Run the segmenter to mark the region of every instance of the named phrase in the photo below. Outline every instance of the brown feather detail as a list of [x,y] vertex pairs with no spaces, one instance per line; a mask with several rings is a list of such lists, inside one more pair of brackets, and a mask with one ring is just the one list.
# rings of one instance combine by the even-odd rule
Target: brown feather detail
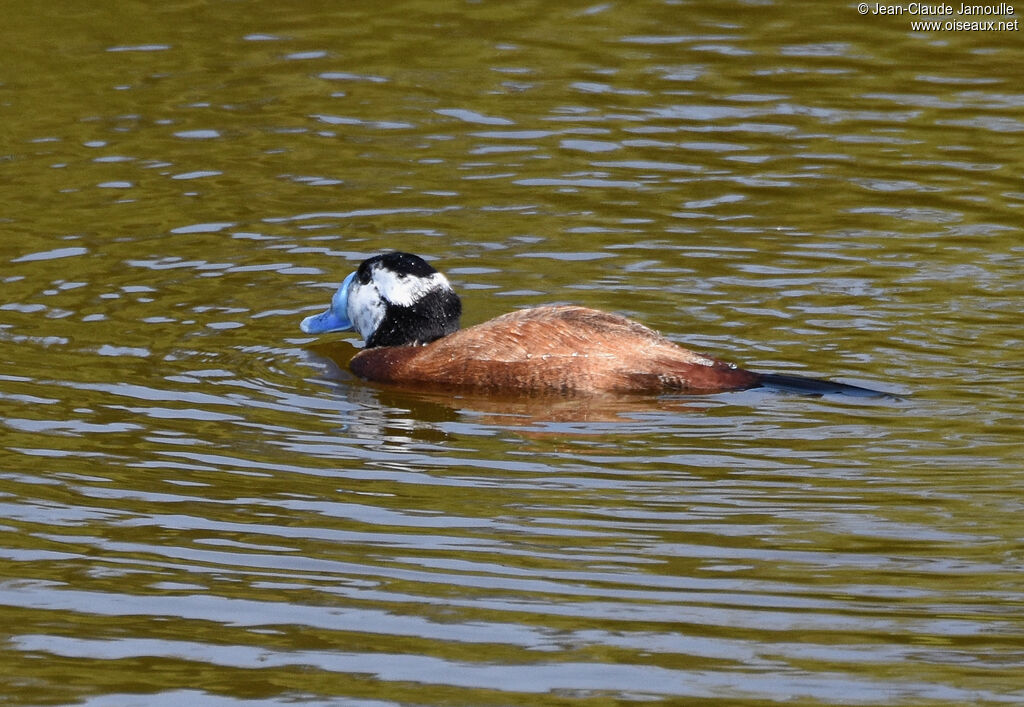
[[576,306],[548,306],[512,312],[471,328],[458,331],[425,346],[383,347],[363,350],[349,363],[353,372],[360,377],[381,382],[502,389],[643,392],[681,391],[694,392],[717,392],[749,388],[757,384],[759,375],[680,347],[645,326],[618,315]]

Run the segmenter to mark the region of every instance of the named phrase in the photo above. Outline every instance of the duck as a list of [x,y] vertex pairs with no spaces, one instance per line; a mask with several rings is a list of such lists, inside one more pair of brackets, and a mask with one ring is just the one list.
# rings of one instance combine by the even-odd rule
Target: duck
[[787,374],[759,373],[680,346],[653,330],[622,315],[576,305],[546,305],[513,311],[465,329],[461,329],[462,302],[445,276],[420,256],[395,250],[368,258],[342,281],[325,312],[304,318],[299,325],[304,334],[315,335],[354,330],[362,336],[366,346],[349,361],[349,368],[357,377],[378,383],[453,389],[481,389],[509,392],[642,393],[716,394],[764,387],[811,395],[840,394],[863,397],[887,395],[879,391],[827,380]]

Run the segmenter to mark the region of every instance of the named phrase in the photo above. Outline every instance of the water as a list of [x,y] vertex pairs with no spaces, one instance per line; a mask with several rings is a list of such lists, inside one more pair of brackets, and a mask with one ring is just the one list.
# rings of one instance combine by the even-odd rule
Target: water
[[[13,705],[328,704],[602,705],[665,700],[706,704],[1012,704],[1024,701],[1023,476],[1019,456],[1022,106],[1019,32],[911,32],[908,17],[860,16],[852,6],[643,2],[620,4],[260,3],[64,3],[9,15],[0,100],[4,117],[0,329],[0,702]],[[622,312],[691,347],[754,369],[830,377],[908,396],[903,401],[804,397],[755,391],[704,397],[532,399],[414,393],[367,384],[346,373],[354,336],[307,338],[296,327],[362,258],[393,247],[420,253],[448,274],[464,299],[466,325],[530,304],[569,302]]]

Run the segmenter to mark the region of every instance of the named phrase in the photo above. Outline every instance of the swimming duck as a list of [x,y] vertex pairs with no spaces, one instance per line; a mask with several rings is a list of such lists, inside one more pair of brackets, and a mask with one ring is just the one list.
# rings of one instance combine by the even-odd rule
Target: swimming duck
[[299,328],[309,335],[356,329],[365,340],[365,348],[350,360],[350,369],[358,376],[372,381],[411,385],[482,388],[498,390],[659,393],[664,392],[717,393],[765,386],[811,394],[884,395],[866,388],[805,377],[753,372],[679,346],[652,330],[623,316],[578,306],[543,306],[511,312],[466,329],[460,329],[461,302],[445,276],[417,255],[401,252],[391,252],[368,258],[340,284],[326,312],[303,319]]

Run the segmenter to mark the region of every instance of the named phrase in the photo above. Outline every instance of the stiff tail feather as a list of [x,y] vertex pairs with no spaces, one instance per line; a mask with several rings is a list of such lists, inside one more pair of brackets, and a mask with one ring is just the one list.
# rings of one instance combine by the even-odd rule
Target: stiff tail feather
[[885,392],[853,385],[795,375],[764,373],[759,376],[757,387],[764,387],[782,391],[810,395],[839,394],[862,398],[897,397]]

